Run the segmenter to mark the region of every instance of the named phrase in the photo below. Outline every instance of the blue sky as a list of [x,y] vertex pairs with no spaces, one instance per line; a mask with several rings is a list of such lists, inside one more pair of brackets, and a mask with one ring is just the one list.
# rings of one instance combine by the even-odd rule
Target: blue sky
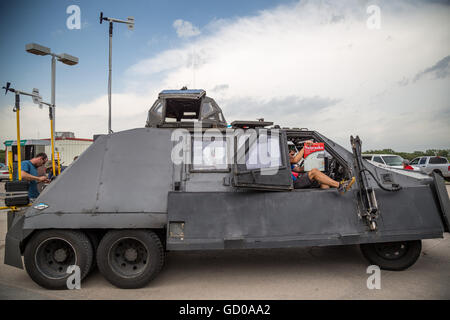
[[[0,22],[2,29],[2,49],[0,55],[0,81],[3,86],[8,80],[15,88],[31,91],[33,87],[39,88],[44,100],[50,101],[50,57],[40,57],[25,52],[25,44],[33,42],[47,46],[57,53],[66,52],[80,58],[80,63],[74,67],[57,63],[56,102],[56,131],[74,131],[77,137],[88,138],[107,131],[108,23],[98,24],[100,10],[107,16],[124,19],[133,15],[136,22],[135,31],[130,31],[123,25],[115,24],[113,43],[113,131],[119,131],[144,126],[148,109],[161,89],[177,89],[183,86],[202,88],[221,105],[228,122],[263,117],[282,126],[305,127],[316,129],[349,149],[349,136],[358,134],[363,139],[363,149],[390,148],[401,151],[423,150],[433,148],[450,148],[450,10],[449,1],[366,1],[362,0],[272,1],[118,1],[56,0],[0,2]],[[22,133],[23,138],[43,138],[49,136],[47,112],[34,107],[29,98],[23,98]],[[14,113],[10,111],[14,101],[13,95],[0,95],[0,142],[15,137]],[[76,4],[81,9],[81,30],[70,30],[66,27],[67,7]],[[379,9],[379,26],[375,29],[368,25],[374,14],[368,9],[373,4]]]
[[[1,81],[9,81],[19,88],[30,90],[34,87],[38,87],[44,98],[50,99],[50,58],[31,55],[24,50],[26,43],[35,42],[51,48],[53,52],[61,53],[66,52],[80,58],[80,63],[74,68],[59,63],[57,67],[57,102],[66,99],[74,103],[92,99],[107,88],[108,46],[108,23],[99,24],[99,15],[102,10],[105,16],[124,19],[128,16],[134,16],[136,22],[135,31],[130,31],[123,25],[115,24],[113,40],[113,88],[116,93],[124,90],[124,84],[121,77],[127,68],[141,59],[176,46],[181,41],[172,25],[175,20],[180,19],[189,21],[201,28],[213,21],[233,17],[255,14],[260,10],[291,1],[278,1],[262,0],[240,1],[236,0],[222,1],[195,0],[191,1],[138,1],[98,0],[94,1],[56,0],[48,0],[30,1],[0,1],[0,19],[3,32],[2,40],[3,48],[0,61]],[[81,30],[66,28],[66,20],[70,15],[66,13],[66,8],[74,3],[81,8]],[[0,104],[11,98],[0,97]]]

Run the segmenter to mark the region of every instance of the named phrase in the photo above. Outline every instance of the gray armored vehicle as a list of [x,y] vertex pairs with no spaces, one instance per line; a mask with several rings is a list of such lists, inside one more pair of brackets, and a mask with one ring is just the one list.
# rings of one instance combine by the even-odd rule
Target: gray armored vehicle
[[[185,250],[275,248],[358,244],[369,262],[389,270],[402,270],[408,268],[418,259],[421,249],[421,239],[442,238],[444,232],[449,232],[450,206],[443,178],[405,170],[376,167],[361,157],[361,140],[351,137],[352,153],[318,132],[305,129],[282,128],[265,121],[236,121],[228,125],[218,105],[201,90],[164,90],[150,109],[145,127],[99,136],[91,146],[39,195],[33,205],[25,210],[8,213],[8,231],[6,236],[5,263],[23,269],[22,255],[27,272],[36,283],[47,288],[66,288],[68,266],[78,265],[83,279],[97,264],[100,271],[109,282],[120,288],[138,288],[146,285],[163,267],[166,251]],[[316,188],[294,189],[289,154],[289,148],[302,149],[305,139],[324,145],[321,171],[336,181],[357,178],[349,192],[340,195],[335,188],[325,189]]]

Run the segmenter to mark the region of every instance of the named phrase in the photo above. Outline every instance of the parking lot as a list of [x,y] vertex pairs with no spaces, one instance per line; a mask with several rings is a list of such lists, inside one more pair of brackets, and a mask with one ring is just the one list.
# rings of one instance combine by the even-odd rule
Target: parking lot
[[[159,276],[145,288],[132,290],[117,289],[103,279],[100,273],[96,270],[83,281],[81,290],[51,291],[41,288],[30,279],[26,271],[7,266],[3,263],[6,231],[6,211],[0,211],[0,299],[425,299],[450,299],[450,235],[446,233],[444,239],[423,240],[422,255],[415,265],[405,271],[399,272],[381,271],[381,289],[367,289],[367,264],[356,246],[313,247],[294,249],[213,251],[201,252],[171,252],[167,254],[165,266]],[[4,192],[4,185],[0,182],[0,192]],[[450,194],[450,184],[446,189]]]

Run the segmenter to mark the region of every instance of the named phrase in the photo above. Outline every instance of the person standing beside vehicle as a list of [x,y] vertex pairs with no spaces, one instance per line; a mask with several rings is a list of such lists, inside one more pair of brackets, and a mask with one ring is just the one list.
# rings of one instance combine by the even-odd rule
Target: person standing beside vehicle
[[37,183],[42,182],[49,182],[49,181],[46,175],[40,176],[38,174],[38,168],[44,166],[48,159],[47,155],[44,153],[40,153],[30,160],[26,160],[21,162],[21,171],[22,179],[30,182],[28,189],[28,195],[31,201],[39,196],[39,192],[37,187]]

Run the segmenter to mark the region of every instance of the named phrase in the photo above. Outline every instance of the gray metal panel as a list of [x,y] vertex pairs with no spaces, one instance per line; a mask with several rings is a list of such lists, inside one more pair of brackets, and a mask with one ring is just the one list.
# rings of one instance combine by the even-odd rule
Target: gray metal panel
[[243,192],[225,193],[221,192],[213,193],[169,193],[168,221],[185,221],[185,240],[226,240],[250,238],[259,238],[284,237],[307,236],[311,238],[337,237],[364,231],[366,227],[360,222],[356,212],[356,203],[352,193],[341,196],[334,190],[325,190],[312,189],[308,190],[297,190],[289,192]]
[[[67,168],[47,187],[43,191],[34,203],[44,202],[50,206],[44,212],[57,212],[61,213],[68,212],[95,212],[95,204],[99,182],[108,136],[101,136]],[[31,207],[27,211],[27,217],[41,212]]]
[[[204,172],[195,172],[189,174],[189,179],[185,183],[185,191],[190,192],[204,192],[215,191],[213,192],[222,191],[233,191],[231,186],[230,177],[230,173]],[[228,186],[224,186],[224,179],[228,180]]]
[[8,265],[23,269],[22,258],[20,246],[22,240],[27,237],[31,234],[32,230],[24,230],[23,227],[24,217],[22,213],[15,213],[11,212],[13,217],[13,221],[7,233],[5,240],[5,250],[4,263]]
[[367,243],[404,241],[428,239],[443,238],[442,233],[437,230],[428,231],[424,230],[420,232],[396,234],[394,233],[389,234],[387,233],[380,236],[372,234],[362,234],[358,236],[350,236],[340,237],[333,235],[326,237],[315,238],[310,236],[302,236],[284,237],[284,236],[268,238],[249,238],[232,240],[214,239],[172,239],[167,244],[167,250],[172,251],[203,250],[243,249],[291,248],[296,247],[321,246],[342,245],[350,245]]
[[435,172],[432,172],[433,177],[434,181],[434,184],[438,198],[441,210],[442,210],[442,216],[444,221],[446,225],[446,231],[450,233],[450,204],[449,195],[448,195],[444,180],[440,175]]
[[326,190],[313,189],[295,190],[290,192],[202,193],[169,193],[168,221],[184,222],[184,234],[183,239],[168,238],[168,250],[219,249],[230,247],[248,248],[343,244],[408,240],[437,237],[442,237],[443,225],[430,188],[425,186],[391,193],[379,190],[377,194],[380,205],[381,222],[377,232],[369,231],[366,223],[358,217],[355,193],[351,192],[341,196],[334,189]]
[[172,131],[152,128],[144,128],[125,131],[109,136],[100,182],[96,212],[167,212],[167,194],[172,188],[172,173],[173,167],[171,159],[172,143],[170,139]]
[[[25,228],[34,228],[44,225],[37,219],[27,220],[35,215],[39,215],[53,227],[67,227],[66,223],[59,225],[45,218],[44,214],[75,214],[80,213],[86,215],[85,226],[92,220],[89,215],[95,213],[121,213],[125,215],[131,213],[165,213],[167,209],[167,194],[172,188],[172,173],[173,167],[170,159],[172,144],[170,140],[171,131],[151,128],[140,128],[116,133],[106,136],[101,136],[39,196],[35,203],[43,202],[50,207],[40,211],[32,207],[27,210]],[[57,219],[54,221],[71,221],[71,216],[63,219]],[[128,225],[125,219],[123,225]],[[82,219],[82,215],[77,218]]]
[[110,213],[90,214],[82,213],[58,214],[43,214],[27,218],[24,223],[24,229],[46,229],[50,228],[79,229],[89,228],[102,229],[106,229],[111,228],[115,229],[128,228],[130,229],[135,228],[163,228],[167,223],[167,214],[163,213],[135,213],[125,212],[123,213]]
[[380,232],[387,230],[392,231],[405,232],[413,230],[426,230],[438,228],[443,232],[443,224],[440,213],[439,204],[434,198],[432,190],[430,186],[418,186],[414,187],[405,188],[396,192],[387,192],[380,189],[375,191],[379,208],[380,219],[378,219]]

